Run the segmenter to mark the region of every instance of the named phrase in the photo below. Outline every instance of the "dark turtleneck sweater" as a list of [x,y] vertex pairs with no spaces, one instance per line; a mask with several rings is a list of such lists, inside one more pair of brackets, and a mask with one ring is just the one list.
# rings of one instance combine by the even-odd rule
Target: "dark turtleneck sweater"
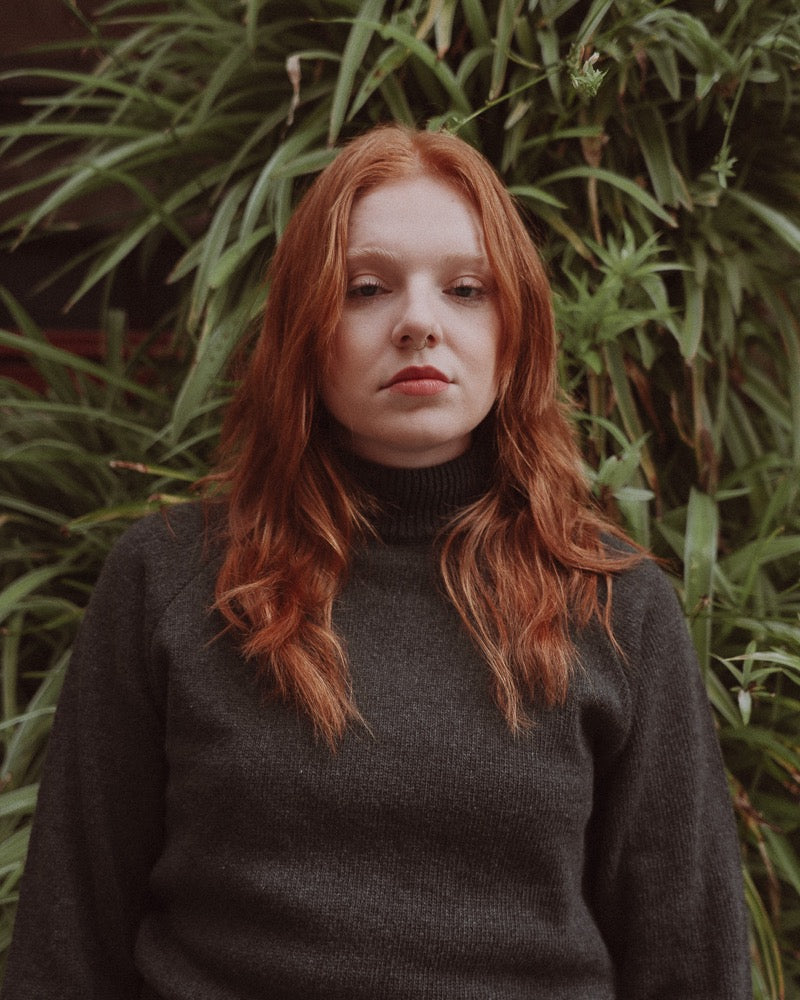
[[596,626],[578,635],[580,662],[565,706],[538,713],[531,731],[512,736],[491,697],[488,671],[437,584],[431,540],[442,519],[485,489],[486,463],[476,451],[428,470],[388,470],[355,462],[351,471],[381,500],[380,539],[359,548],[335,610],[335,627],[346,643],[356,701],[369,729],[353,726],[336,753],[314,737],[308,721],[283,704],[264,700],[248,665],[209,608],[218,558],[205,542],[201,508],[192,505],[141,521],[127,533],[109,558],[86,616],[59,707],[39,803],[3,1000],[573,1000],[742,1000],[750,996],[744,909],[731,810],[706,698],[671,586],[649,561],[622,575],[614,587],[614,620],[625,663]]

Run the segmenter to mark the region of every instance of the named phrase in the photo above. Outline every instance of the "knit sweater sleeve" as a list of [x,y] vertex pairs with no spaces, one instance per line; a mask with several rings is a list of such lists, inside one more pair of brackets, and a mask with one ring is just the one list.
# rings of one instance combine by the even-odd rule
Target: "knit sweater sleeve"
[[181,583],[167,570],[169,549],[175,538],[158,518],[150,518],[131,529],[109,557],[85,615],[57,710],[38,801],[12,946],[2,992],[2,1000],[131,1000],[140,996],[141,982],[134,966],[135,939],[141,916],[148,906],[148,876],[162,841],[165,773],[163,723],[164,681],[150,657],[147,643],[164,602]]
[[617,635],[627,655],[623,668],[629,698],[630,728],[598,772],[595,801],[600,805],[589,833],[590,883],[596,917],[613,958],[617,976],[616,995],[623,1000],[668,997],[672,1000],[743,1000],[751,996],[746,921],[740,862],[731,803],[710,708],[691,642],[675,595],[666,577],[649,562],[621,579],[614,594]]

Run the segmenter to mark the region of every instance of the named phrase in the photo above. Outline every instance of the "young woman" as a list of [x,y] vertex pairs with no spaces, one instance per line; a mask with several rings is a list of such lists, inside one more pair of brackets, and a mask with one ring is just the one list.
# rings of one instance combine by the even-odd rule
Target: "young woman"
[[675,596],[663,575],[592,508],[555,375],[556,338],[544,270],[508,195],[485,160],[455,137],[387,126],[355,140],[318,179],[293,217],[272,263],[266,320],[227,420],[206,501],[139,522],[111,554],[87,614],[56,718],[3,999],[315,1000],[613,1000],[742,1000],[750,995],[745,915],[732,813],[705,694]]

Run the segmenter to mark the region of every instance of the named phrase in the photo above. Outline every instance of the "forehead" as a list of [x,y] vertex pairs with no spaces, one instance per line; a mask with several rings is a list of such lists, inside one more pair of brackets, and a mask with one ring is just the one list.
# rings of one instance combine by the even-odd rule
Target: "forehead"
[[348,252],[368,247],[383,247],[391,249],[418,249],[423,247],[429,252],[453,253],[454,248],[463,253],[485,255],[482,225],[478,212],[471,202],[452,185],[429,176],[422,175],[383,183],[371,188],[357,198],[351,211],[348,230]]

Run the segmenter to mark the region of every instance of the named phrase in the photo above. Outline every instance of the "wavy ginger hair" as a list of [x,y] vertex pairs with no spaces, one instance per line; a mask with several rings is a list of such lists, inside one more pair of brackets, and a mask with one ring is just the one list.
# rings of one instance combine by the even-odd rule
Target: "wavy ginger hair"
[[606,549],[600,531],[619,533],[592,508],[571,426],[556,380],[556,339],[547,274],[510,197],[486,159],[455,136],[384,125],[351,142],[318,177],[295,211],[268,269],[269,295],[262,329],[224,423],[217,470],[210,478],[222,491],[227,511],[224,532],[224,558],[216,584],[216,605],[230,625],[242,634],[244,655],[256,661],[273,692],[303,709],[332,747],[359,712],[352,700],[346,654],[332,624],[332,606],[346,576],[351,546],[369,531],[370,499],[347,477],[333,445],[319,391],[332,355],[332,343],[347,290],[346,253],[350,213],[358,196],[382,183],[422,175],[450,184],[478,213],[495,283],[502,330],[498,355],[498,398],[491,418],[496,466],[489,491],[447,523],[439,538],[440,573],[445,590],[491,670],[496,702],[514,731],[528,722],[527,704],[538,699],[550,706],[565,699],[575,654],[569,628],[573,616],[581,627],[597,617],[610,633],[610,600],[602,601],[599,580],[605,578],[610,599],[611,575],[637,557]]

